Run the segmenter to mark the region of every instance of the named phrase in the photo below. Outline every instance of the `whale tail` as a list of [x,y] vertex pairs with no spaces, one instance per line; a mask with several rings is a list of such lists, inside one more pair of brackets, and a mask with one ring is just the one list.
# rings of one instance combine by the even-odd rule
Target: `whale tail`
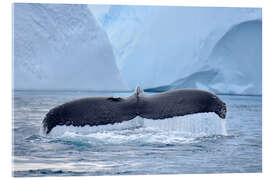
[[102,125],[118,123],[134,119],[137,115],[143,118],[155,120],[171,118],[177,116],[182,116],[195,113],[214,112],[222,118],[225,119],[227,110],[226,109],[226,104],[214,94],[209,92],[195,89],[188,89],[168,91],[163,93],[144,95],[142,89],[138,86],[137,86],[133,95],[125,98],[103,97],[89,97],[71,101],[55,107],[47,113],[43,121],[43,125],[44,131],[48,134],[55,127],[59,125],[74,126],[83,126],[87,125],[92,126]]

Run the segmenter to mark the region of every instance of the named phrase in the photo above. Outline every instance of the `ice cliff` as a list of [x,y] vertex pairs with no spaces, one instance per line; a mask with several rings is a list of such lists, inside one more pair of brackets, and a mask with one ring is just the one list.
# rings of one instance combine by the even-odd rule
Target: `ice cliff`
[[182,88],[197,88],[209,90],[219,93],[248,94],[262,94],[262,41],[262,16],[261,9],[255,8],[189,7],[125,6],[106,6],[105,10],[101,11],[95,11],[95,6],[89,6],[89,8],[94,14],[101,25],[107,33],[112,44],[119,68],[122,73],[128,82],[131,89],[140,84],[144,88],[152,88],[151,90],[159,91]]
[[48,4],[15,3],[13,10],[13,55],[14,89],[59,89],[102,90],[127,90],[127,86],[121,76],[116,64],[111,45],[106,34],[98,24],[86,5]]

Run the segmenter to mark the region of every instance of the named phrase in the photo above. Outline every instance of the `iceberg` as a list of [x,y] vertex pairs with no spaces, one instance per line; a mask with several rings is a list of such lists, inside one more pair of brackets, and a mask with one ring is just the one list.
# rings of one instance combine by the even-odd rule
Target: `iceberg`
[[145,89],[159,91],[182,88],[198,88],[212,91],[218,93],[247,94],[261,94],[262,84],[262,53],[261,46],[262,44],[261,35],[262,13],[260,8],[236,8],[214,7],[183,7],[149,6],[106,6],[106,11],[96,11],[94,6],[89,5],[89,9],[93,12],[96,18],[107,33],[112,44],[118,66],[122,74],[128,82],[130,88],[134,88],[137,84]]
[[168,85],[146,89],[146,91],[163,91],[184,88],[197,88],[215,92],[220,94],[224,93],[229,94],[262,95],[262,22],[259,20],[252,20],[234,26],[218,41],[206,61],[198,62],[197,66],[201,68],[189,75],[180,79],[179,79]]
[[127,90],[128,87],[117,66],[111,45],[106,33],[98,24],[86,5],[57,4],[15,3],[13,9],[13,57],[14,89],[63,90]]
[[135,6],[111,5],[113,6],[107,5],[89,5],[88,7],[97,20],[101,27],[103,27],[107,34],[113,46],[113,50],[116,58],[118,67],[122,69],[128,57],[133,51],[136,47],[136,44],[139,44],[144,32],[145,23],[147,23],[145,18],[151,15],[150,7],[146,6]]

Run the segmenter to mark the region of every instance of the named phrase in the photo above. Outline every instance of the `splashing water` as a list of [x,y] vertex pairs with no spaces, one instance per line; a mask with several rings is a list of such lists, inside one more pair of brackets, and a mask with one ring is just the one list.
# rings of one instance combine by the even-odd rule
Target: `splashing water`
[[215,113],[196,113],[198,114],[193,114],[189,115],[170,118],[163,120],[155,121],[157,120],[151,120],[145,119],[144,124],[148,127],[153,127],[161,129],[169,132],[173,131],[177,131],[187,135],[194,136],[199,136],[220,135],[227,135],[226,128],[226,120],[224,119],[219,118]]
[[226,121],[220,118],[214,113],[199,113],[195,114],[170,118],[162,120],[154,120],[137,117],[131,120],[120,123],[90,127],[90,126],[79,127],[69,126],[56,126],[47,136],[51,138],[56,138],[68,141],[78,141],[92,145],[115,144],[130,144],[134,143],[139,144],[176,144],[193,142],[196,138],[204,136],[219,135],[227,136],[226,127]]

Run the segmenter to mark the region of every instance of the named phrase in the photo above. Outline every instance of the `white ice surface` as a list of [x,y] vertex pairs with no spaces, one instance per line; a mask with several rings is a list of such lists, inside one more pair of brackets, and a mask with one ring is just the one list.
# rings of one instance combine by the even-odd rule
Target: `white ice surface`
[[107,33],[112,44],[119,68],[129,84],[130,88],[134,88],[137,85],[147,88],[170,85],[174,88],[201,88],[210,90],[221,93],[254,94],[261,94],[261,30],[260,23],[251,23],[261,21],[262,17],[261,9],[255,8],[244,8],[182,7],[136,6],[93,6],[89,5],[89,9],[93,12],[96,18]]
[[128,88],[121,75],[116,64],[111,45],[105,32],[98,24],[86,5],[50,4],[41,4],[15,3],[13,9],[14,15],[13,19],[14,45],[14,89],[65,89],[98,90],[127,90]]

